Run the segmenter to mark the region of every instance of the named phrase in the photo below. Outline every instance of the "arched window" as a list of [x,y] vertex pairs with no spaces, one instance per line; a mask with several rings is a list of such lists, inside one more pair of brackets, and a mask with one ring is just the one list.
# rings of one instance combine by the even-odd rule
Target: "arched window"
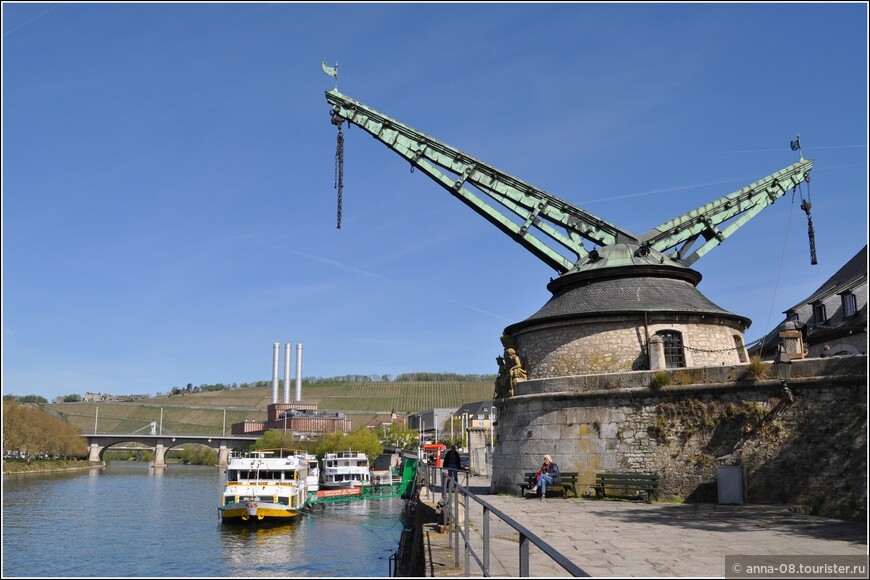
[[682,368],[686,366],[682,337],[681,333],[674,331],[662,331],[657,333],[663,339],[664,353],[666,368]]

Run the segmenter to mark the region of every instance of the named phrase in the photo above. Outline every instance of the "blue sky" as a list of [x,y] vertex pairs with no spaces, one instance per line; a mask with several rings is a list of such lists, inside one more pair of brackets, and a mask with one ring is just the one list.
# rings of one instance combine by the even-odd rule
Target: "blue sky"
[[867,4],[846,4],[147,4],[3,3],[3,393],[54,396],[88,391],[155,394],[176,386],[270,380],[273,342],[304,343],[304,376],[423,372],[496,373],[502,329],[535,313],[550,297],[545,284],[557,273],[358,128],[345,128],[343,227],[336,230],[335,140],[324,93],[334,85],[319,63],[338,63],[341,92],[637,235],[797,161],[788,143],[800,133],[804,156],[815,160],[810,191],[819,265],[810,266],[806,215],[785,196],[692,266],[704,276],[698,289],[719,306],[753,320],[745,341],[759,338],[867,243]]

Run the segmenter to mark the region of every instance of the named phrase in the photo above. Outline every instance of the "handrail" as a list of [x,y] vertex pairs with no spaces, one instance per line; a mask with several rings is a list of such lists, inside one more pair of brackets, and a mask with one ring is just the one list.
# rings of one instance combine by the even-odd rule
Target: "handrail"
[[[467,489],[468,474],[464,473],[466,486],[462,486],[450,478],[442,476],[442,495],[446,496],[443,507],[444,523],[450,525],[451,532],[450,543],[454,550],[454,565],[459,566],[459,549],[461,536],[465,554],[464,569],[465,576],[470,576],[470,560],[473,559],[485,577],[491,576],[490,559],[489,514],[493,514],[512,528],[517,531],[519,539],[519,577],[529,577],[529,552],[530,544],[534,544],[557,564],[574,577],[590,577],[590,575],[563,555],[541,538],[500,510],[496,508]],[[470,528],[469,499],[481,505],[483,509],[483,524],[482,535],[483,539],[482,554],[478,555],[470,543]],[[423,470],[426,487],[431,495],[432,483],[437,477],[438,468],[429,467]],[[465,515],[462,529],[456,516],[459,514],[460,496],[465,498],[463,505]]]

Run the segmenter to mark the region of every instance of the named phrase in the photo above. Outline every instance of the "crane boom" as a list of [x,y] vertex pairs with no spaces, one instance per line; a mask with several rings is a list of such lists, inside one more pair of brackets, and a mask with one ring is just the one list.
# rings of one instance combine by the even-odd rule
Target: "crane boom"
[[[560,273],[566,272],[588,254],[582,239],[604,246],[637,239],[635,235],[619,228],[552,195],[382,114],[342,94],[336,90],[326,92],[327,101],[333,106],[334,115],[360,127],[411,163],[464,203]],[[486,196],[480,196],[466,188],[471,184]],[[557,252],[550,244],[562,249],[563,253]]]
[[[677,264],[688,266],[726,239],[764,208],[808,178],[813,162],[802,158],[799,162],[741,189],[665,223],[639,236],[606,221],[383,114],[339,92],[336,88],[325,93],[327,101],[332,107],[333,123],[340,127],[344,120],[361,128],[422,171],[450,193],[561,274],[576,268],[590,253],[583,244],[583,239],[601,247],[628,244],[652,248],[668,256]],[[702,236],[705,242],[693,252],[688,252]],[[482,195],[473,192],[465,186],[474,186]]]
[[[666,254],[681,245],[670,257],[688,266],[720,244],[755,215],[807,179],[814,162],[803,158],[798,162],[741,189],[695,209],[679,217],[664,223],[640,236],[640,242]],[[693,252],[688,253],[701,236],[705,242]],[[719,228],[729,220],[733,220],[725,228]]]

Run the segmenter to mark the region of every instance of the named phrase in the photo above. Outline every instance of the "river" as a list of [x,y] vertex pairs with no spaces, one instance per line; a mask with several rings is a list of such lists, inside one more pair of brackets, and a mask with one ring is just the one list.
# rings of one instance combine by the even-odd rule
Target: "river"
[[147,463],[115,461],[105,467],[79,472],[3,476],[2,577],[244,577],[248,576],[387,577],[390,573],[390,556],[396,551],[402,529],[403,500],[396,498],[332,504],[305,514],[295,522],[266,528],[252,528],[223,525],[218,521],[217,508],[225,479],[224,471],[215,467],[174,465],[154,470]]

